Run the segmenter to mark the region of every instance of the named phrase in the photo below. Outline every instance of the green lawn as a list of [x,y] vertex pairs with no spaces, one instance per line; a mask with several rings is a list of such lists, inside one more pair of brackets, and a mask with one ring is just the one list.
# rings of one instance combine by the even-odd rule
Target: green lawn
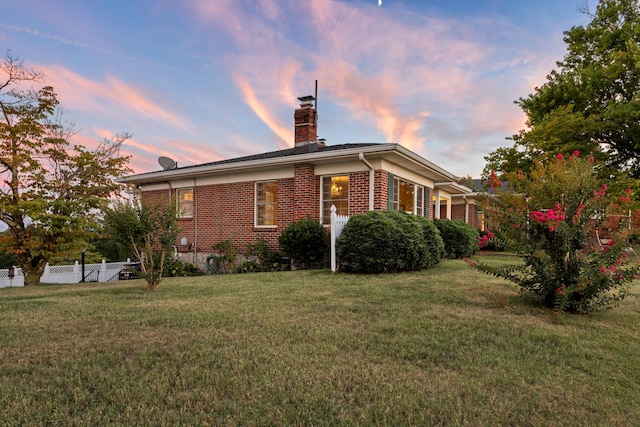
[[474,271],[461,261],[444,261],[435,268],[419,273],[374,276],[334,275],[327,271],[300,271],[165,279],[157,292],[147,292],[143,280],[111,284],[55,285],[0,290],[0,416],[3,425],[410,425],[619,426],[640,425],[640,299],[629,299],[616,309],[587,316],[562,316],[527,304],[511,284]]

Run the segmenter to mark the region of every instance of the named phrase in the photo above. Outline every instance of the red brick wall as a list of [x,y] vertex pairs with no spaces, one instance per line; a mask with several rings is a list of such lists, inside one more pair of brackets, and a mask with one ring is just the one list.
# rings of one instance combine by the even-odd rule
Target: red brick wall
[[[170,201],[169,197],[170,193],[170,189],[162,190],[147,191],[142,193],[142,195],[144,202],[150,205],[169,203]],[[171,196],[175,198],[175,195]]]
[[359,214],[369,210],[369,171],[362,171],[360,172],[353,172],[349,174],[349,215]]
[[[452,209],[451,220],[456,220],[454,219],[465,221],[465,204],[453,204]],[[469,204],[468,223],[473,227],[477,229],[478,227],[478,210],[477,205],[473,204]],[[442,218],[445,218],[446,210],[446,206],[442,212]]]
[[[278,237],[281,231],[294,221],[307,217],[319,219],[319,194],[320,178],[315,176],[313,165],[306,164],[295,167],[294,178],[278,179],[278,227],[255,227],[255,182],[251,181],[226,184],[199,186],[195,188],[195,210],[193,218],[178,218],[181,233],[176,244],[179,252],[194,252],[212,253],[212,246],[231,237],[236,247],[242,252],[249,244],[253,244],[259,239],[265,239],[273,250],[278,250]],[[169,190],[147,191],[142,193],[145,201],[169,202]],[[188,245],[184,246],[179,244],[182,237],[187,237]],[[175,189],[172,195],[175,201]]]
[[[273,228],[263,227],[255,227],[254,221],[255,199],[255,182],[251,181],[225,184],[199,186],[195,188],[194,218],[179,218],[178,223],[182,230],[177,243],[178,252],[188,252],[211,253],[214,245],[231,237],[236,247],[242,252],[247,245],[255,243],[259,239],[265,239],[273,250],[278,250],[278,237],[281,231],[293,222],[308,216],[319,220],[320,208],[320,177],[316,175],[312,164],[295,165],[294,178],[278,179],[278,226]],[[350,215],[366,212],[369,208],[369,170],[349,173],[349,211]],[[374,171],[375,210],[388,210],[388,172],[381,170]],[[143,200],[151,202],[169,202],[169,190],[143,191]],[[464,219],[464,206],[453,206],[454,218]],[[477,216],[475,205],[470,205],[470,219],[475,222]],[[181,237],[186,237],[188,242],[186,246],[179,245]],[[429,207],[430,201],[425,195],[425,204]],[[175,201],[175,189],[172,197]],[[443,206],[443,218],[446,207]]]
[[389,172],[382,170],[375,170],[374,187],[374,191],[376,195],[374,202],[374,210],[380,210],[384,211],[388,210],[389,178]]
[[[319,199],[318,195],[319,179],[316,179],[315,173],[313,165],[307,164],[296,165],[294,169],[293,193],[294,197],[293,201],[295,209],[291,212],[286,213],[292,217],[283,218],[278,220],[279,225],[283,225],[283,221],[287,224],[293,221],[306,218],[308,216],[319,220]],[[283,192],[282,194],[292,194]],[[281,194],[279,190],[279,199]]]

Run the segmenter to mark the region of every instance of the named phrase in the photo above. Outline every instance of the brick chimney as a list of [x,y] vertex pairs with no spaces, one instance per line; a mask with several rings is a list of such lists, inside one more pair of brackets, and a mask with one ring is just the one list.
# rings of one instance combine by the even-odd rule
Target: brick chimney
[[310,95],[298,98],[300,102],[300,108],[296,109],[294,115],[295,136],[294,145],[294,153],[305,153],[317,150],[318,146],[317,135],[317,113],[313,105],[314,97]]

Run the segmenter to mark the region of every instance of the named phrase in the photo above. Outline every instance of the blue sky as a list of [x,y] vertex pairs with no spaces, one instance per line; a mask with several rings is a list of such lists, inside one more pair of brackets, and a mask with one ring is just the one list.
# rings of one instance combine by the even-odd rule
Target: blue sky
[[[32,67],[44,71],[46,82],[54,87],[70,121],[80,130],[76,141],[90,147],[102,138],[124,131],[134,134],[125,149],[136,172],[159,170],[157,156],[171,156],[182,166],[286,148],[293,145],[293,114],[299,96],[313,94],[316,78],[319,86],[318,135],[331,144],[355,142],[397,142],[459,176],[479,176],[485,163],[483,157],[498,147],[511,144],[505,139],[525,126],[525,117],[513,101],[532,92],[565,54],[562,31],[589,22],[588,16],[578,13],[576,0],[540,0],[524,2],[509,0],[462,1],[451,0],[370,0],[44,0],[0,1],[0,54],[10,50]],[[595,10],[595,0],[588,3]]]

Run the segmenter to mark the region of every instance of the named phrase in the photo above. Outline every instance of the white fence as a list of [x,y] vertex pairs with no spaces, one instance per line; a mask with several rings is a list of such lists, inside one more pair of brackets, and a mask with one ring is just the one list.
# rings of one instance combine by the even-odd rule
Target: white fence
[[336,240],[340,235],[344,227],[349,220],[349,216],[336,214],[336,208],[333,204],[330,209],[331,213],[330,218],[331,233],[330,237],[331,241],[331,268],[332,272],[338,271],[337,270],[336,252],[335,248]]
[[8,269],[0,269],[0,288],[9,287],[20,287],[24,286],[24,276],[20,268],[13,268],[14,277],[10,278]]
[[[40,279],[40,283],[59,284],[80,283],[82,280],[82,266],[76,261],[74,265],[52,266],[46,265],[44,272]],[[119,273],[126,263],[131,261],[121,262],[107,263],[103,260],[101,264],[85,264],[84,269],[84,274],[85,282],[100,282],[117,281]],[[14,278],[9,278],[9,269],[0,269],[0,288],[11,287],[19,287],[24,286],[24,276],[22,270],[16,267],[14,270]]]

